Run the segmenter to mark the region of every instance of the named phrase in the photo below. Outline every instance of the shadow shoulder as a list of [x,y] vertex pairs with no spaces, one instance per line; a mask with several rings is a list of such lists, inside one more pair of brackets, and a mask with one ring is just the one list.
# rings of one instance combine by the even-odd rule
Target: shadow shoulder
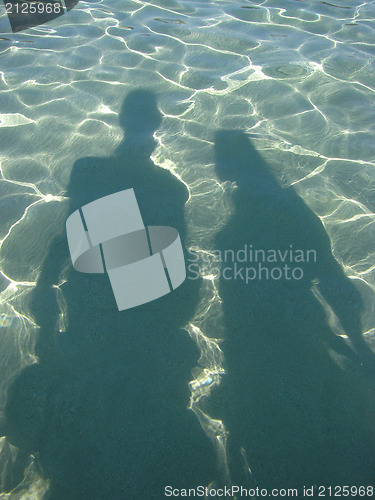
[[185,202],[189,199],[189,190],[186,184],[179,178],[169,170],[157,166],[157,172],[159,184],[164,186],[170,188],[170,193],[174,193]]
[[72,199],[80,198],[79,193],[90,188],[90,186],[96,186],[102,183],[107,173],[106,167],[109,165],[109,158],[97,157],[84,157],[77,160],[74,164],[71,171],[68,189],[67,190],[67,196]]
[[90,157],[84,157],[76,160],[71,171],[71,179],[78,176],[88,174],[86,175],[90,175],[94,174],[96,169],[102,169],[104,165],[108,163],[108,158],[102,157],[88,156]]

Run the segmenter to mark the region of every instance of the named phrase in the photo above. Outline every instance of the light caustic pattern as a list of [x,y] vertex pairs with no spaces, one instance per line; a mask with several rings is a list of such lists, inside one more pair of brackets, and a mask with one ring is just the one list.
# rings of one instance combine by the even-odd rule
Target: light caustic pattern
[[[199,2],[108,0],[100,2],[80,2],[74,10],[50,24],[0,38],[1,70],[0,74],[1,208],[1,313],[19,317],[9,328],[0,330],[2,367],[1,380],[6,382],[21,367],[34,361],[35,325],[28,309],[28,299],[54,234],[61,231],[67,216],[68,202],[65,195],[73,162],[84,156],[109,156],[123,136],[118,123],[118,111],[128,91],[153,86],[164,119],[156,135],[158,145],[151,159],[161,167],[169,169],[189,187],[190,197],[186,209],[190,247],[209,256],[216,233],[231,216],[230,194],[234,185],[217,181],[214,168],[213,137],[216,130],[237,128],[246,131],[283,186],[292,186],[323,222],[331,239],[334,255],[361,291],[366,306],[362,318],[362,329],[369,341],[375,335],[374,172],[375,28],[375,3],[358,0],[327,2],[304,2],[272,0]],[[222,336],[221,303],[207,258],[205,261],[202,301],[187,330],[201,350],[200,366],[191,382],[191,405],[209,436],[216,442],[225,469],[225,424],[212,419],[201,410],[199,402],[223,376],[223,355],[218,340]],[[24,479],[23,489],[33,488],[34,497],[45,490],[45,484],[36,479],[31,465]],[[3,443],[2,451],[12,461],[13,451]],[[3,381],[0,401],[3,405],[6,385]]]

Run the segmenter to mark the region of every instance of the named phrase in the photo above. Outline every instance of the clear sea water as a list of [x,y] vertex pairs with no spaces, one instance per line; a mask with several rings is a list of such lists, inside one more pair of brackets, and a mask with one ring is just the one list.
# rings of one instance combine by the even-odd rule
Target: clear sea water
[[[81,2],[67,14],[43,26],[0,37],[0,136],[1,152],[0,205],[0,362],[1,499],[163,499],[165,485],[177,488],[241,485],[247,488],[296,488],[303,499],[303,486],[372,486],[375,481],[375,234],[374,230],[375,182],[375,3],[357,0],[308,1],[298,0],[154,1],[108,0]],[[189,280],[176,292],[147,306],[118,313],[105,276],[82,275],[72,270],[66,251],[65,220],[72,210],[98,197],[130,187],[139,191],[148,223],[178,227],[191,260],[198,260],[200,280]],[[214,256],[226,250],[239,251],[244,248],[317,250],[316,262],[303,263],[303,280],[224,280]]]

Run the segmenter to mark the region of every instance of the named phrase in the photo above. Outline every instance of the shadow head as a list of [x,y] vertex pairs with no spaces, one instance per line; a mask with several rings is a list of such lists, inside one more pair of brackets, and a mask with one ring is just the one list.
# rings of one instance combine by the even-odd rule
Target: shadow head
[[124,130],[127,138],[132,137],[152,137],[154,132],[158,129],[162,121],[162,115],[158,108],[155,94],[149,90],[139,89],[129,93],[125,99],[122,106],[119,117],[119,121],[121,126]]
[[246,133],[240,130],[221,130],[215,133],[214,141],[216,173],[221,182],[228,180],[238,184],[247,179],[251,175],[259,175],[265,168],[265,162],[257,151]]

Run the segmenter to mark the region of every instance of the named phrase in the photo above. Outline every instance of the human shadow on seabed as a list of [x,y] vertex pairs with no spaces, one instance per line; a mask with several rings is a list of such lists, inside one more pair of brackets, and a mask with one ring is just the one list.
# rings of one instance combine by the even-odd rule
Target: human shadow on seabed
[[[320,220],[291,187],[283,189],[278,184],[266,163],[243,131],[218,131],[215,141],[216,169],[219,180],[236,182],[232,197],[234,212],[217,236],[215,246],[222,259],[219,286],[225,324],[225,340],[222,345],[227,371],[220,386],[206,404],[206,409],[213,417],[222,419],[228,432],[228,457],[233,484],[245,484],[250,487],[301,488],[305,485],[369,485],[374,483],[375,437],[374,427],[375,401],[373,382],[373,354],[362,338],[360,318],[362,299],[353,281],[348,279],[333,256],[329,238]],[[335,330],[328,318],[336,318],[342,327]],[[245,270],[240,271],[249,267],[247,284]]]
[[[40,329],[36,350],[39,361],[22,372],[9,391],[6,411],[8,440],[20,449],[38,456],[44,475],[51,480],[50,497],[54,500],[164,498],[164,486],[169,485],[184,488],[207,484],[212,480],[215,467],[213,449],[193,413],[187,409],[189,398],[188,384],[199,353],[183,328],[192,316],[199,299],[200,281],[187,280],[176,290],[152,302],[119,312],[107,276],[103,274],[85,274],[77,272],[72,267],[65,233],[57,237],[51,246],[32,297],[31,309]],[[188,198],[187,187],[168,171],[154,165],[150,158],[155,145],[153,134],[160,125],[162,116],[157,106],[154,94],[146,90],[135,90],[126,97],[120,115],[120,123],[125,132],[125,139],[112,156],[106,158],[92,157],[82,158],[74,164],[67,193],[70,200],[70,213],[99,198],[129,188],[134,189],[145,225],[163,225],[177,228],[184,246],[186,231],[184,217],[184,206]],[[54,288],[61,280],[62,270],[65,278],[60,286],[65,302],[64,308],[68,326],[65,332],[58,332],[56,326],[60,312]]]

